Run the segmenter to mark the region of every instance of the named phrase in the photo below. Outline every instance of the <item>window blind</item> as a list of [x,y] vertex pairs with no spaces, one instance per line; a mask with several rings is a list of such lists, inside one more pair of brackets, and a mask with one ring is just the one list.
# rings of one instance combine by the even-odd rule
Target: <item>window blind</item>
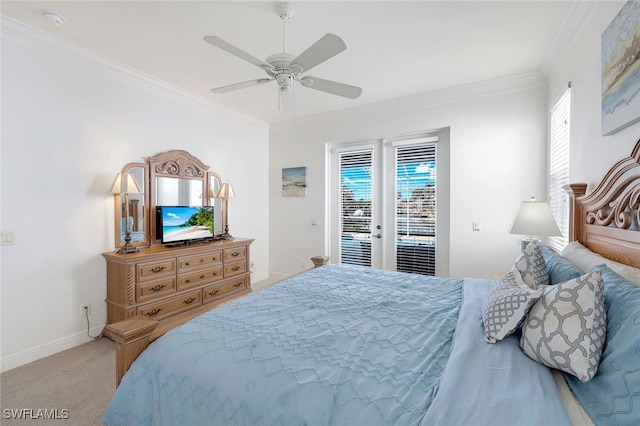
[[563,186],[569,183],[570,139],[570,109],[571,93],[569,84],[566,90],[551,110],[550,121],[549,179],[549,206],[561,232],[561,236],[550,237],[549,245],[560,252],[568,243],[569,221],[569,198]]
[[340,263],[367,266],[371,266],[371,243],[370,239],[371,231],[372,176],[371,176],[373,153],[371,149],[355,151],[339,153],[340,199],[339,204],[340,218]]
[[436,143],[431,143],[413,144],[395,146],[396,168],[396,227],[397,231],[396,246],[396,267],[398,271],[416,273],[427,275],[435,275],[436,255]]

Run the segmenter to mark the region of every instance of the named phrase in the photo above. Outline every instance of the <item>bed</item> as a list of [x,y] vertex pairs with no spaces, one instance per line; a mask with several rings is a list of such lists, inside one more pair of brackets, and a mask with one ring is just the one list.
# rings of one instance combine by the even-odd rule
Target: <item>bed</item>
[[514,261],[513,268],[499,281],[480,279],[447,279],[347,265],[326,265],[298,275],[200,315],[149,344],[154,321],[130,321],[114,325],[108,334],[116,340],[118,387],[103,416],[106,425],[295,424],[368,425],[386,424],[419,425],[501,425],[640,424],[640,140],[630,156],[615,164],[589,196],[585,184],[570,185],[571,215],[570,245],[560,254],[541,244],[532,244]]

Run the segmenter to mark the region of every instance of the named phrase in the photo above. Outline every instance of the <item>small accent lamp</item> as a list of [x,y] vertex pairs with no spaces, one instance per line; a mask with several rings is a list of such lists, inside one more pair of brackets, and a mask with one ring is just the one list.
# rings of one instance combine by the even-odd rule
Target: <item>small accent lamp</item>
[[232,185],[227,181],[221,185],[220,189],[217,194],[215,198],[222,198],[225,205],[224,211],[225,213],[224,217],[225,225],[224,233],[222,234],[221,238],[227,240],[233,240],[234,238],[229,234],[228,213],[228,198],[235,198],[235,193]]
[[538,241],[532,235],[549,236],[560,236],[561,232],[557,224],[547,203],[542,201],[537,201],[532,196],[530,201],[523,201],[513,223],[510,232],[512,234],[521,234],[528,235],[528,238],[522,240],[522,250],[531,242]]
[[124,195],[125,211],[125,245],[116,251],[123,254],[130,253],[139,251],[138,248],[132,245],[131,240],[129,217],[130,217],[129,204],[129,194],[138,194],[143,193],[135,179],[131,174],[124,172],[117,174],[112,188],[111,193],[115,195]]

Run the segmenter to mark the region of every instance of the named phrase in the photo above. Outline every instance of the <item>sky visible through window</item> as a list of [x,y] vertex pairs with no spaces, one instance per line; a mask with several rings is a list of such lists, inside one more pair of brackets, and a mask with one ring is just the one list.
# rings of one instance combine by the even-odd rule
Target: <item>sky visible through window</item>
[[[408,199],[416,188],[424,188],[428,184],[435,185],[435,162],[426,162],[424,163],[406,163],[397,165],[397,187],[402,199]],[[342,170],[342,183],[352,191],[355,200],[371,201],[371,176],[369,167],[349,167]]]

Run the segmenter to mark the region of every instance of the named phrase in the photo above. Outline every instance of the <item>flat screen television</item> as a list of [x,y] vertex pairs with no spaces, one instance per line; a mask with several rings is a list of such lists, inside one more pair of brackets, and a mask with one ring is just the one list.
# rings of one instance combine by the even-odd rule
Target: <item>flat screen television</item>
[[195,241],[212,240],[214,236],[213,232],[214,226],[214,210],[213,206],[158,206],[156,210],[157,234],[157,238],[160,239],[162,244],[188,244]]

